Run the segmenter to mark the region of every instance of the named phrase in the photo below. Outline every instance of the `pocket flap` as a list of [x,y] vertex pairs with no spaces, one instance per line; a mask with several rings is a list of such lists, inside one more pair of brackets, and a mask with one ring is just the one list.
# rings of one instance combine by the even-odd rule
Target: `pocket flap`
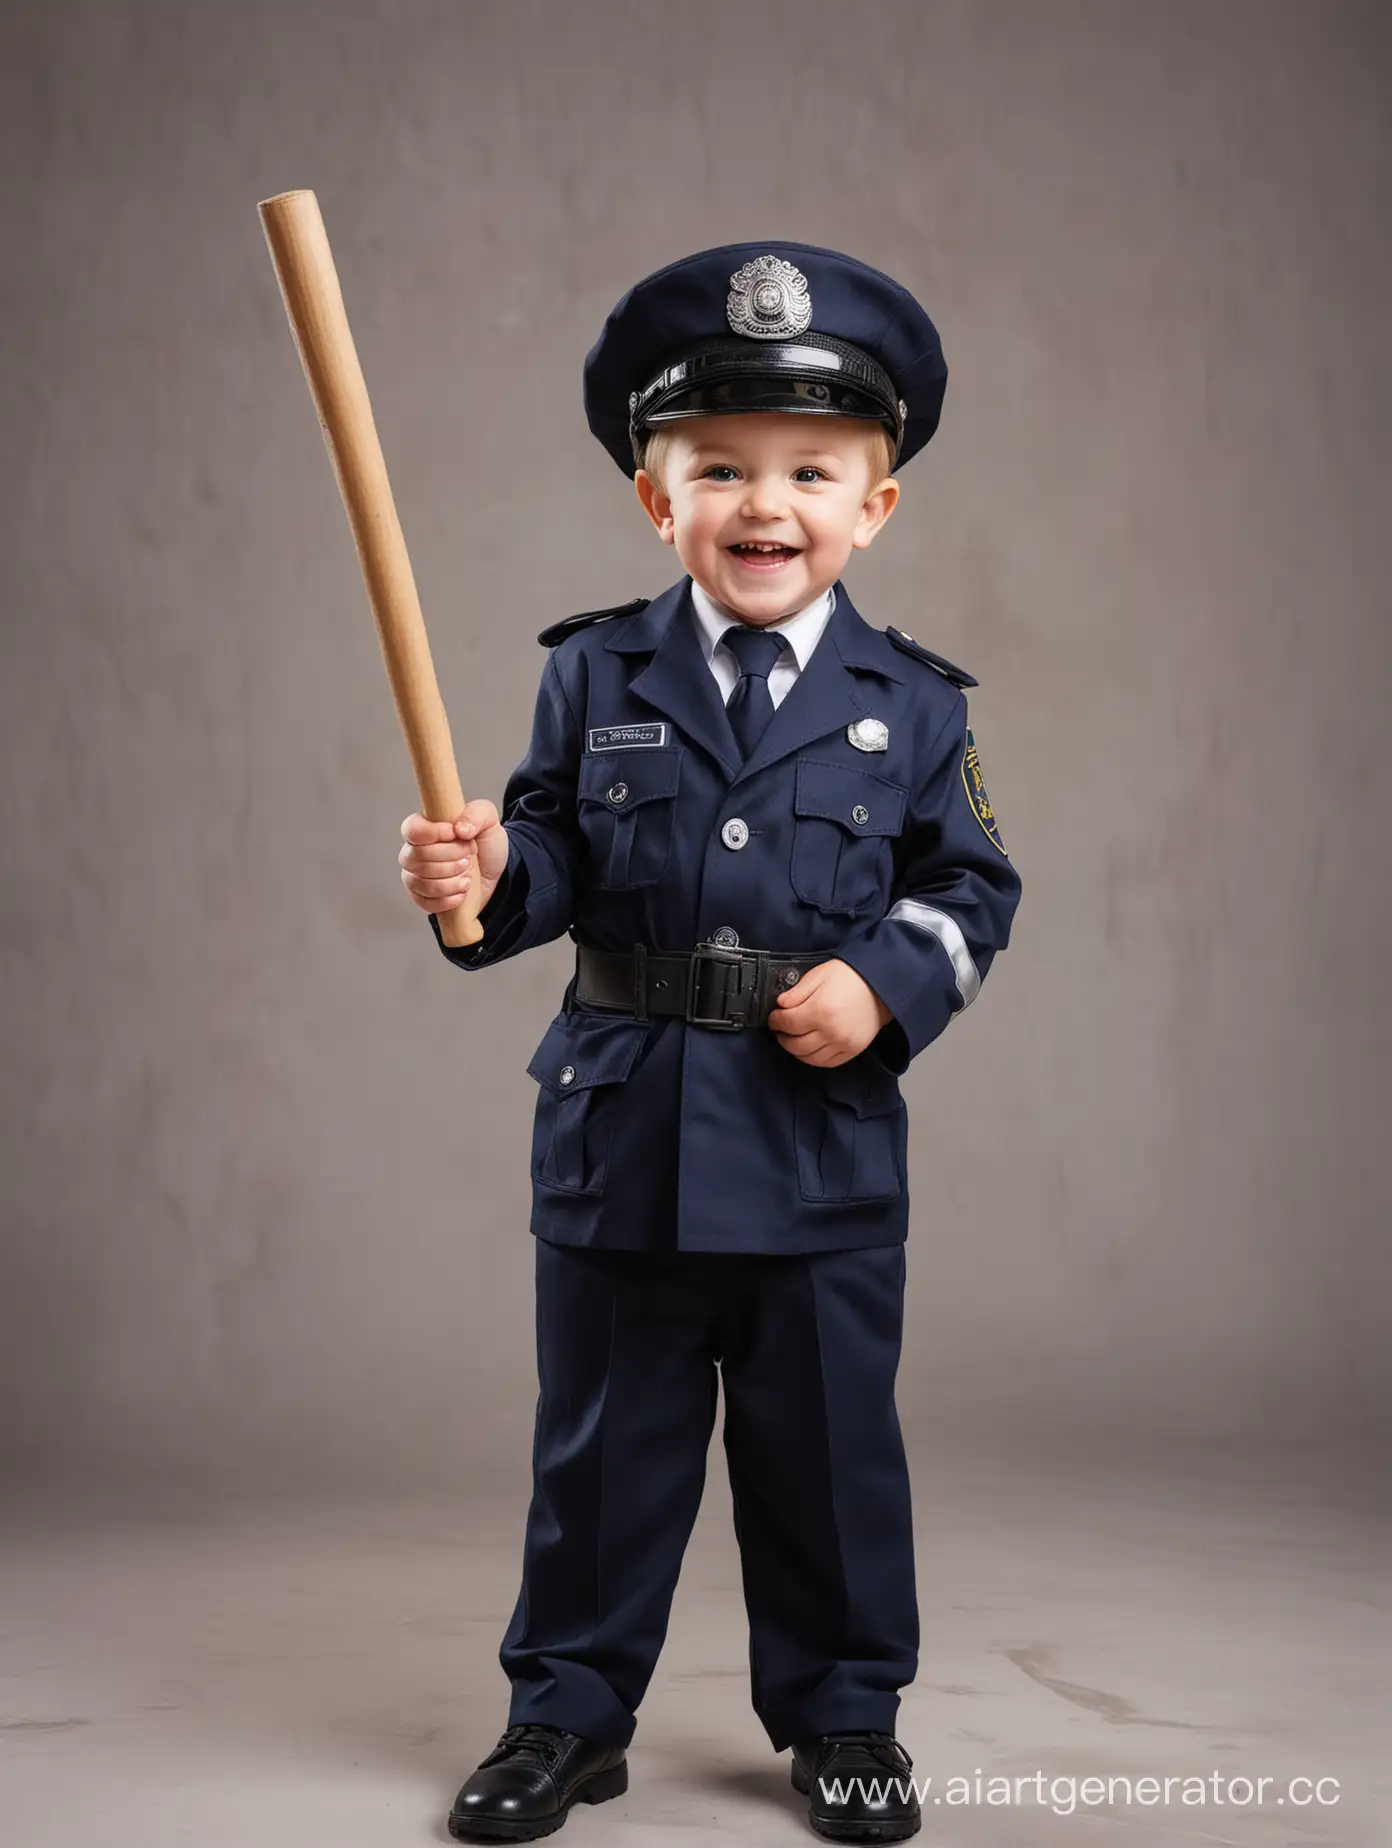
[[578,790],[579,800],[600,803],[615,813],[622,813],[651,800],[674,797],[677,793],[682,752],[680,747],[634,749],[583,754],[580,760]]
[[887,1114],[901,1106],[902,1100],[896,1076],[883,1067],[876,1059],[863,1053],[838,1066],[824,1068],[822,1073],[827,1093],[836,1101],[852,1109],[859,1119]]
[[559,1015],[552,1021],[526,1069],[529,1075],[558,1096],[565,1097],[602,1084],[623,1082],[628,1077],[647,1032],[649,1023],[630,1018],[579,1012]]
[[797,815],[818,817],[841,823],[851,834],[879,836],[898,835],[902,828],[907,792],[905,787],[857,767],[824,760],[804,759],[798,762],[794,806]]

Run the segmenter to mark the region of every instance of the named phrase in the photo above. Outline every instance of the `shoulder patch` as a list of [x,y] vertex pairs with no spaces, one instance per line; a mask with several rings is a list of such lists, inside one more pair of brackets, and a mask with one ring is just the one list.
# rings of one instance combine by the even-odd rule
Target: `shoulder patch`
[[539,642],[548,647],[555,646],[570,634],[597,622],[619,616],[634,614],[648,606],[650,599],[639,597],[624,605],[581,613],[559,621],[540,632],[537,638]]
[[965,746],[961,773],[969,804],[983,830],[1002,855],[1007,855],[1007,850],[999,832],[995,814],[988,796],[980,765],[979,755],[972,731],[968,727],[965,737]]
[[910,635],[891,626],[885,632],[888,639],[903,652],[923,661],[953,684],[960,688],[975,687],[980,683],[964,670],[926,648]]

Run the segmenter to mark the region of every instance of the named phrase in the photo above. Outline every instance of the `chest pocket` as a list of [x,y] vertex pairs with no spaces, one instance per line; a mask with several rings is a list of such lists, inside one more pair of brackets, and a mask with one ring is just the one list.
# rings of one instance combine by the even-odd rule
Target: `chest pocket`
[[790,873],[791,888],[802,902],[832,915],[855,915],[869,910],[887,894],[890,887],[889,840],[902,832],[907,794],[906,787],[855,766],[825,760],[803,759],[798,763],[794,799],[795,818]]
[[683,750],[679,748],[634,749],[584,754],[581,759],[578,789],[579,821],[590,847],[589,884],[604,890],[626,889],[658,883],[664,876],[671,856]]

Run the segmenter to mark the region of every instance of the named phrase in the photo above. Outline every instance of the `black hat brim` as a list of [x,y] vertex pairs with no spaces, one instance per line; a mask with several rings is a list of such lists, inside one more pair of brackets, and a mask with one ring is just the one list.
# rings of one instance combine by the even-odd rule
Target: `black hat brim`
[[903,434],[903,410],[890,378],[869,355],[845,341],[812,333],[784,342],[756,342],[739,337],[706,341],[672,358],[631,401],[629,425],[636,454],[646,430],[682,417],[759,411],[844,416],[878,421],[889,431],[897,450]]

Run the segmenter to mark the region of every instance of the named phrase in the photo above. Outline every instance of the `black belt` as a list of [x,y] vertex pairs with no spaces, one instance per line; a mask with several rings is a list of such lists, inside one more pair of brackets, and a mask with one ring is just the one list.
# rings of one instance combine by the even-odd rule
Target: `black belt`
[[765,1023],[779,993],[792,986],[809,969],[827,960],[827,953],[788,953],[726,946],[707,939],[688,953],[659,952],[637,943],[631,951],[608,951],[577,943],[575,1002],[582,1007],[620,1011],[644,1020],[655,1015],[681,1015],[691,1024],[730,1031]]

